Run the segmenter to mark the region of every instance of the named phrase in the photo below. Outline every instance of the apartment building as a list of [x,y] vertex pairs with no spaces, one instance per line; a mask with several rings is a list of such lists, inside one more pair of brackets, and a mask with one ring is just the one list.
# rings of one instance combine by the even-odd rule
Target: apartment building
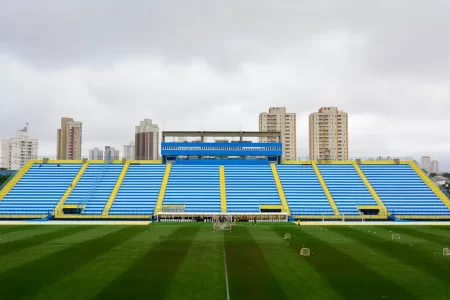
[[427,172],[430,173],[431,171],[431,157],[429,156],[422,156],[421,159],[421,168]]
[[105,161],[118,160],[119,158],[119,150],[117,150],[113,147],[107,146],[105,146],[104,155],[104,159]]
[[439,164],[437,160],[432,160],[431,162],[430,173],[437,173],[435,174],[439,173]]
[[124,151],[123,158],[127,159],[128,160],[134,160],[135,158],[135,143],[134,141],[130,141],[128,145],[124,145]]
[[[264,132],[280,132],[283,151],[282,157],[287,160],[292,160],[296,159],[297,155],[296,151],[297,149],[296,136],[296,113],[287,113],[286,107],[270,107],[268,113],[264,112],[260,113],[259,118],[259,131]],[[262,142],[275,142],[274,138],[261,137],[259,140]]]
[[151,119],[146,119],[141,121],[139,125],[135,127],[135,160],[157,160],[159,157],[159,129],[158,125],[154,124]]
[[29,160],[38,158],[38,145],[39,143],[37,139],[32,139],[28,131],[28,125],[24,128],[16,131],[15,136],[9,139],[5,139],[1,141],[1,168],[5,168],[9,170],[20,170]]
[[103,150],[102,150],[98,148],[94,148],[89,150],[89,160],[103,160],[104,158],[103,154]]
[[341,111],[336,107],[322,107],[316,112],[309,115],[309,155],[311,160],[348,160],[349,156],[348,147],[348,113]]
[[71,118],[66,118],[64,116],[61,120],[61,128],[57,130],[57,160],[77,160],[81,159],[82,147],[82,122],[75,121]]

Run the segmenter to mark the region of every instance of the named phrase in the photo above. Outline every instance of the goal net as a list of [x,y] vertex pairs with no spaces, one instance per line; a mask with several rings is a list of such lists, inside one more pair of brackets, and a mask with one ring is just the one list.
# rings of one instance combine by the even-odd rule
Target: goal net
[[303,256],[310,256],[310,249],[308,248],[302,248],[300,251],[300,255]]
[[400,240],[400,234],[392,234],[392,240]]
[[450,256],[450,249],[448,248],[443,248],[443,255],[446,256]]
[[213,217],[213,229],[216,230],[231,230],[232,224],[232,216],[226,215],[218,215]]

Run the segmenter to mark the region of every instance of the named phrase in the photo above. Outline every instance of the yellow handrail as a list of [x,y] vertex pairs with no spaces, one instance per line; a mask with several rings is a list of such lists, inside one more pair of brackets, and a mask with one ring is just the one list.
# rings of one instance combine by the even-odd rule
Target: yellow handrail
[[157,202],[155,206],[154,214],[155,216],[159,210],[160,212],[164,198],[168,183],[170,175],[170,173],[172,165],[171,163],[167,163],[166,166],[162,182],[161,183],[160,191],[158,197]]
[[62,209],[64,204],[83,175],[88,166],[89,162],[90,161],[86,161],[82,166],[62,197],[59,201],[55,208],[54,213],[58,214],[62,213]]
[[227,211],[227,203],[226,190],[225,171],[224,166],[219,166],[220,182],[220,191],[221,207],[221,211],[222,213],[226,213]]
[[280,180],[278,172],[275,164],[271,163],[271,168],[273,176],[277,189],[281,203],[282,203],[283,211],[289,214],[290,216],[290,209],[286,198],[285,195],[282,184]]
[[380,214],[388,216],[387,215],[387,209],[381,199],[373,188],[363,172],[359,166],[356,161],[355,162],[354,160],[353,165],[356,171],[362,180],[368,190],[373,198],[377,203],[379,207],[380,211]]
[[22,178],[34,164],[37,160],[29,160],[14,176],[4,187],[1,191],[0,194],[0,202],[12,189]]
[[414,161],[410,161],[409,164],[411,167],[416,173],[424,182],[436,195],[450,210],[450,201],[446,195],[439,189]]
[[327,186],[323,178],[319,169],[316,161],[312,161],[312,166],[318,179],[325,194],[330,204],[330,205],[334,212],[335,216],[339,216],[340,215],[339,211],[331,194],[329,191]]
[[108,215],[111,207],[116,197],[124,179],[128,170],[130,163],[128,159],[125,163],[113,189],[107,202],[102,213],[102,215]]

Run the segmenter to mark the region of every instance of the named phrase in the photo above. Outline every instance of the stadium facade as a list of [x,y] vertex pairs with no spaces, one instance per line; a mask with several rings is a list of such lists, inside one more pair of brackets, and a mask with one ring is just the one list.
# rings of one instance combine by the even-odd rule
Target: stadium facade
[[[274,221],[290,219],[315,220],[355,220],[422,219],[450,219],[450,200],[413,161],[400,159],[382,160],[310,160],[306,161],[282,160],[282,146],[279,132],[187,132],[183,131],[171,132],[162,132],[161,160],[114,160],[110,161],[94,160],[31,160],[4,185],[0,192],[0,218],[5,219],[165,219],[190,220],[199,216],[206,217],[220,214],[253,217]],[[255,137],[259,142],[261,137],[270,137],[271,142],[263,143],[250,141]],[[194,137],[194,142],[178,142],[179,137]],[[209,137],[232,137],[228,139],[208,141]]]

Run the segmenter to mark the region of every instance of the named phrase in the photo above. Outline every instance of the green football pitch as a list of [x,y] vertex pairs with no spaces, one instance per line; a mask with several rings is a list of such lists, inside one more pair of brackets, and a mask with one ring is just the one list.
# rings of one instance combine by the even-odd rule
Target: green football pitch
[[[173,223],[142,226],[41,225],[17,226],[0,226],[0,299],[260,299],[450,299],[450,256],[443,256],[443,248],[450,247],[450,226],[303,226],[299,228],[292,224],[253,225],[245,224],[233,226],[232,231],[214,231],[210,223],[188,224]],[[299,256],[300,248],[310,248],[311,256]],[[399,240],[392,240],[392,233],[401,235]],[[290,233],[292,239],[284,239],[285,233]]]

